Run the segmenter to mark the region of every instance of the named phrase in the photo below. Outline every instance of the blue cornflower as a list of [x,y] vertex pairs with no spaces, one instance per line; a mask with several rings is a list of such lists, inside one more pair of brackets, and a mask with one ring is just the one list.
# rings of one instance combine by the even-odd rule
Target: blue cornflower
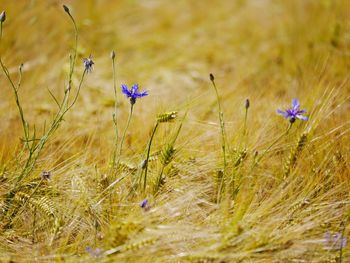
[[121,86],[122,90],[122,93],[126,95],[127,98],[130,98],[130,102],[132,105],[136,103],[136,99],[139,98],[143,97],[148,95],[148,91],[138,92],[139,87],[138,84],[134,84],[131,88],[132,89],[128,90],[128,86],[126,84],[122,84]]
[[87,73],[91,73],[93,68],[94,63],[90,56],[89,58],[84,58],[83,61],[84,66]]
[[328,231],[327,231],[324,236],[325,245],[325,249],[332,250],[339,250],[347,245],[347,239],[341,233],[337,232],[332,234]]
[[300,110],[300,104],[298,99],[293,99],[292,102],[292,108],[288,109],[285,111],[279,110],[278,108],[277,113],[281,115],[285,118],[290,119],[288,120],[292,123],[294,123],[296,119],[299,119],[304,121],[308,120],[308,116],[304,116],[301,114],[306,112],[306,110]]
[[150,209],[151,207],[148,201],[148,199],[144,199],[140,204],[140,207],[145,211],[151,210]]
[[87,249],[86,250],[90,255],[92,257],[99,257],[101,256],[103,251],[99,248],[94,249],[89,246],[85,248]]

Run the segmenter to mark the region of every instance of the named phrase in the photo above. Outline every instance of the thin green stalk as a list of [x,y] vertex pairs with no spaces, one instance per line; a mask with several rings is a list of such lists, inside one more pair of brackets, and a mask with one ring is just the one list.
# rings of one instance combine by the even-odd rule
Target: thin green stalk
[[35,242],[36,225],[36,207],[34,207],[33,216],[32,232],[32,244],[36,243]]
[[246,135],[247,131],[247,123],[248,109],[245,110],[244,126],[243,134]]
[[243,136],[244,140],[245,148],[247,147],[248,134],[247,133],[247,124],[248,112],[250,104],[249,99],[247,99],[245,105],[245,114],[244,123]]
[[175,142],[177,139],[179,135],[182,128],[183,124],[184,121],[187,116],[188,112],[188,109],[187,109],[182,119],[181,120],[180,124],[174,137],[171,143],[172,145],[176,143]]
[[[0,44],[1,44],[2,44],[2,37],[3,25],[3,21],[1,21],[0,24]],[[0,60],[1,58],[1,45],[0,45]]]
[[[167,154],[166,153],[166,160],[163,160],[162,163],[162,167],[160,173],[159,173],[157,181],[154,192],[157,193],[160,187],[163,176],[164,171],[165,167],[169,164],[175,152],[174,147],[174,145],[179,135],[183,125],[184,119],[186,118],[188,111],[189,110],[187,110],[184,115],[176,132],[174,137],[172,139],[166,151],[167,153],[168,149],[171,149],[171,155]],[[167,159],[167,158],[171,158],[169,159]]]
[[81,79],[78,86],[77,92],[72,103],[70,105],[63,113],[62,115],[63,115],[70,109],[71,109],[76,102],[80,92],[84,78],[87,72],[87,69],[84,69],[84,71],[82,75]]
[[50,128],[41,138],[38,144],[33,148],[25,166],[24,167],[21,174],[20,175],[17,179],[17,183],[18,183],[28,174],[32,171],[41,152],[45,145],[48,140],[49,136],[59,127],[59,125],[62,121],[64,116],[67,112],[67,111],[71,109],[77,100],[77,99],[79,95],[84,78],[86,74],[86,69],[85,69],[81,78],[78,88],[77,92],[73,101],[63,112],[59,111],[54,120]]
[[147,155],[146,154],[145,165],[145,169],[144,182],[143,189],[145,192],[147,182],[147,178],[148,166],[149,159],[151,147],[154,136],[159,125],[159,123],[157,120],[156,124],[153,129],[150,140],[148,144]]
[[112,162],[112,169],[114,169],[116,162],[116,156],[118,144],[119,137],[118,136],[118,117],[117,110],[118,100],[117,96],[116,79],[115,59],[115,52],[113,51],[111,56],[112,60],[113,77],[113,81],[114,99],[115,99],[114,106],[113,121],[115,128],[115,142],[113,151]]
[[154,194],[155,196],[158,192],[161,186],[161,184],[163,176],[164,170],[166,166],[167,165],[162,165],[162,167],[157,179],[156,184],[154,188]]
[[211,73],[210,75],[210,79],[212,83],[215,90],[219,112],[219,117],[221,132],[221,145],[224,163],[223,171],[223,175],[220,181],[219,191],[218,192],[217,201],[220,202],[222,189],[223,189],[226,171],[227,164],[226,157],[226,139],[224,123],[223,114],[221,107],[221,104],[219,95],[214,79],[214,77]]
[[19,98],[18,94],[18,90],[12,80],[8,70],[0,58],[0,64],[8,80],[9,81],[15,95],[16,104],[20,115],[21,120],[25,138],[27,140],[29,140],[29,134],[28,127],[28,123],[25,121],[24,114]]
[[249,99],[246,99],[245,104],[245,113],[244,122],[243,131],[240,138],[239,143],[237,150],[239,151],[241,150],[241,146],[242,142],[243,141],[245,149],[247,148],[248,135],[247,132],[247,125],[248,111],[250,106],[250,102]]
[[116,128],[116,135],[118,139],[117,119],[117,109],[118,99],[117,95],[116,80],[117,75],[116,74],[115,60],[115,56],[114,51],[112,55],[112,59],[113,77],[113,87],[115,100],[114,107],[114,115],[115,113],[114,121]]
[[73,76],[76,60],[77,55],[78,37],[78,31],[76,23],[74,18],[71,14],[69,10],[66,6],[63,6],[66,13],[67,13],[71,20],[74,26],[75,34],[75,43],[73,59],[72,58],[71,64],[69,76],[69,80],[68,89],[72,88],[71,87],[72,79],[72,74]]
[[130,111],[126,126],[123,132],[123,133],[120,144],[118,160],[117,165],[118,166],[120,159],[122,151],[123,145],[125,139],[126,131],[128,130],[131,118],[132,117],[134,104],[132,102],[131,104]]
[[214,79],[215,78],[211,78],[212,83],[215,90],[219,112],[219,117],[221,132],[222,148],[224,163],[224,172],[225,174],[227,164],[226,159],[226,139],[224,123],[223,114],[221,106],[220,98],[218,92]]

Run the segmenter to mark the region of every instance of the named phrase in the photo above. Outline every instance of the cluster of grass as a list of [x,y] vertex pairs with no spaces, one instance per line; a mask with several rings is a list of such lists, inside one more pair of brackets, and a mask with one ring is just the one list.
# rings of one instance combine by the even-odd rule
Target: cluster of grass
[[[177,1],[172,4],[160,1],[73,1],[63,8],[54,1],[8,1],[0,7],[7,11],[1,15],[0,65],[0,116],[2,123],[0,132],[0,262],[293,262],[348,262],[350,255],[346,242],[350,232],[349,177],[349,118],[350,20],[348,16],[350,2],[321,0],[273,1]],[[288,108],[292,98],[299,98],[302,109],[307,109],[308,120],[291,122],[277,114],[275,110]],[[140,83],[140,90],[147,90],[150,95],[135,99],[126,98],[119,87],[123,83]]]

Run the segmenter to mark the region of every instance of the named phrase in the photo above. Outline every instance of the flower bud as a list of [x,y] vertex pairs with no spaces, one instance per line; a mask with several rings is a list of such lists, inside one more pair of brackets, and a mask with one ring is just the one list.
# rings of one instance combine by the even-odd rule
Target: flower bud
[[214,76],[211,72],[210,74],[209,77],[210,75],[210,80],[213,81],[214,81]]
[[247,110],[250,106],[250,102],[249,99],[246,99],[245,103],[245,107]]
[[6,18],[6,12],[4,11],[2,11],[0,15],[0,21],[1,23],[5,22]]
[[114,50],[113,50],[111,53],[111,57],[114,61],[116,54]]
[[63,5],[63,7],[64,11],[68,14],[70,14],[70,10],[69,9],[66,5]]

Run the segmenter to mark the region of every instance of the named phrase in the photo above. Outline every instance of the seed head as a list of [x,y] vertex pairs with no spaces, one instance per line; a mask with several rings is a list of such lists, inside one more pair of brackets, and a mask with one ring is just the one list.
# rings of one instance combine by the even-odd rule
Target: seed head
[[4,11],[2,11],[0,15],[0,21],[1,23],[5,22],[6,18],[6,12]]
[[250,100],[248,99],[246,99],[245,103],[245,107],[247,110],[250,106]]
[[214,81],[214,76],[211,72],[210,74],[209,77],[210,75],[210,80],[213,81]]
[[63,7],[64,11],[68,14],[70,14],[70,10],[69,9],[66,5],[63,5]]
[[114,50],[111,52],[111,59],[113,59],[114,61],[116,54]]
[[178,111],[170,111],[172,112],[168,112],[160,114],[157,117],[157,121],[160,122],[170,122],[174,120],[177,116]]

